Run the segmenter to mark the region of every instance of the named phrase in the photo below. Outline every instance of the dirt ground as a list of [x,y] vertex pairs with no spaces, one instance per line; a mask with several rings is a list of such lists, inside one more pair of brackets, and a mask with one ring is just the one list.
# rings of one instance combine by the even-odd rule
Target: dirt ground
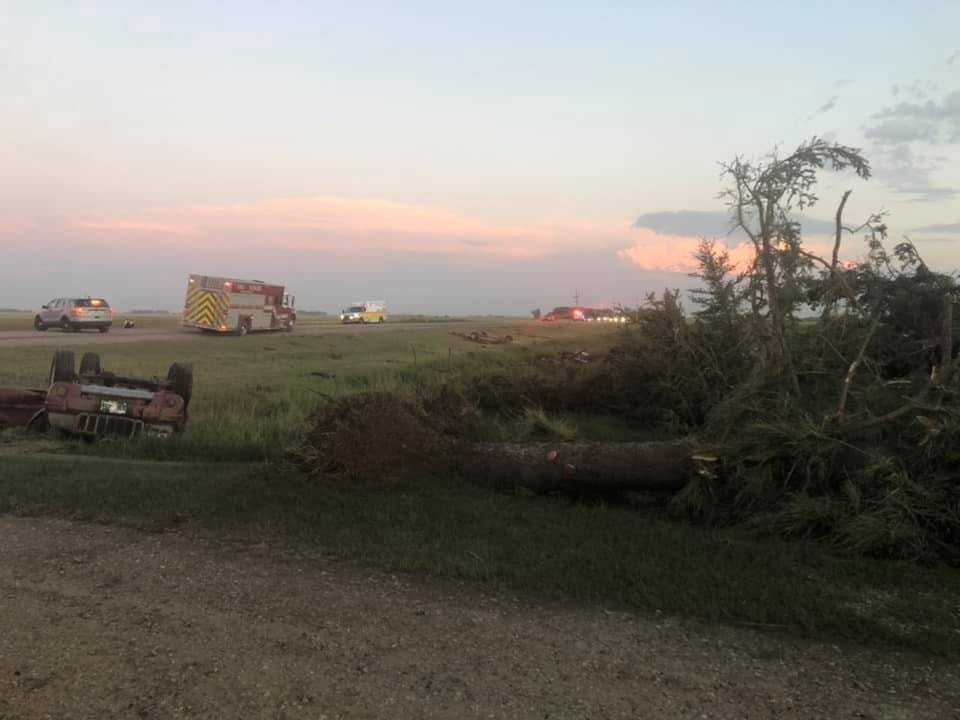
[[520,718],[524,719],[703,718],[960,718],[960,671],[955,663],[888,650],[843,647],[742,628],[535,601],[422,579],[394,576],[335,562],[315,551],[170,533],[148,534],[123,528],[0,516],[0,719],[45,718],[353,718]]

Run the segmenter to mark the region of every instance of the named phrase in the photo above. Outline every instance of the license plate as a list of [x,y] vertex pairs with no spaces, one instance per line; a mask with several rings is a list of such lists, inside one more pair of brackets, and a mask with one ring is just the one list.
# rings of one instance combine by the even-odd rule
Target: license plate
[[128,406],[126,402],[114,400],[101,400],[100,405],[100,411],[106,413],[111,414],[122,415],[126,414]]

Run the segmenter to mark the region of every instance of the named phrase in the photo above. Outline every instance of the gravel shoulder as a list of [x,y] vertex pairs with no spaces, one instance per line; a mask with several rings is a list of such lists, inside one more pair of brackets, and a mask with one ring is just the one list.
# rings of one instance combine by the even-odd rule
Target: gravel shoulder
[[756,630],[532,600],[417,578],[391,575],[331,561],[320,551],[263,542],[245,543],[179,533],[148,534],[127,528],[0,515],[0,719],[81,718],[632,718],[960,718],[960,672],[955,662],[882,649],[831,645]]

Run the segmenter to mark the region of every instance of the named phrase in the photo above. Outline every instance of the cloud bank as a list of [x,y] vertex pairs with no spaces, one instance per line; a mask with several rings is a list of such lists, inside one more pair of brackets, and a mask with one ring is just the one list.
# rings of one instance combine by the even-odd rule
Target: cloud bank
[[[578,287],[589,302],[635,301],[651,290],[688,284],[682,273],[692,268],[691,252],[696,249],[697,237],[631,227],[628,221],[599,222],[580,218],[552,218],[519,222],[502,222],[437,208],[368,198],[273,198],[257,203],[162,208],[120,215],[93,214],[46,223],[0,222],[0,243],[11,266],[19,268],[14,281],[0,288],[0,305],[33,306],[59,294],[107,294],[116,305],[175,309],[182,298],[183,279],[190,272],[262,278],[292,285],[305,306],[335,308],[350,298],[372,293],[391,299],[393,308],[421,312],[524,312],[541,304],[569,304],[571,291]],[[50,265],[43,258],[67,253],[72,259],[68,273]]]
[[949,92],[939,99],[930,99],[925,91],[915,84],[906,86],[893,85],[892,92],[895,97],[910,96],[910,100],[898,102],[873,114],[864,128],[864,136],[873,143],[877,159],[877,176],[891,189],[914,200],[933,202],[945,201],[960,196],[960,188],[937,182],[938,176],[956,160],[956,147],[960,145],[960,89]]
[[[0,288],[0,306],[31,306],[63,294],[104,294],[119,306],[178,309],[186,276],[190,272],[250,277],[285,283],[298,295],[301,307],[335,309],[355,297],[373,294],[388,298],[395,311],[455,313],[525,312],[533,307],[571,303],[572,290],[579,289],[588,303],[638,302],[647,292],[694,284],[686,275],[697,268],[693,258],[701,237],[718,238],[741,268],[754,256],[751,242],[741,233],[730,233],[727,212],[686,210],[644,214],[631,223],[552,218],[527,222],[499,222],[433,207],[374,199],[322,198],[275,198],[256,203],[165,208],[122,215],[89,215],[46,225],[0,221],[0,242],[11,267],[18,268],[13,281]],[[802,222],[811,251],[827,253],[831,244],[823,236],[832,229],[832,222],[803,217]],[[62,252],[75,259],[68,266],[52,265],[44,259]]]
[[440,255],[467,264],[498,263],[589,251],[627,258],[640,268],[682,272],[693,266],[690,257],[700,236],[724,235],[725,213],[703,212],[657,213],[643,216],[633,224],[556,218],[515,224],[465,216],[445,209],[379,200],[321,197],[317,198],[277,198],[254,204],[206,205],[160,209],[122,216],[103,216],[68,219],[58,226],[40,227],[10,226],[9,233],[0,224],[0,235],[10,243],[32,244],[37,236],[53,237],[52,244],[115,248],[119,245],[218,257],[242,251],[303,253],[305,258],[318,253],[360,258],[378,254]]

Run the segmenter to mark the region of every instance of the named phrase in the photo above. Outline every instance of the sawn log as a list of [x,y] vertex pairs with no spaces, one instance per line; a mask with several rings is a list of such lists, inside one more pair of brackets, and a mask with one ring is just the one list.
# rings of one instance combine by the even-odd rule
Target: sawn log
[[619,491],[675,491],[681,489],[696,473],[690,445],[684,442],[647,442],[615,444],[587,443],[472,443],[461,446],[456,453],[456,464],[462,476],[472,482],[497,489],[526,488],[538,493],[557,491],[610,492]]

